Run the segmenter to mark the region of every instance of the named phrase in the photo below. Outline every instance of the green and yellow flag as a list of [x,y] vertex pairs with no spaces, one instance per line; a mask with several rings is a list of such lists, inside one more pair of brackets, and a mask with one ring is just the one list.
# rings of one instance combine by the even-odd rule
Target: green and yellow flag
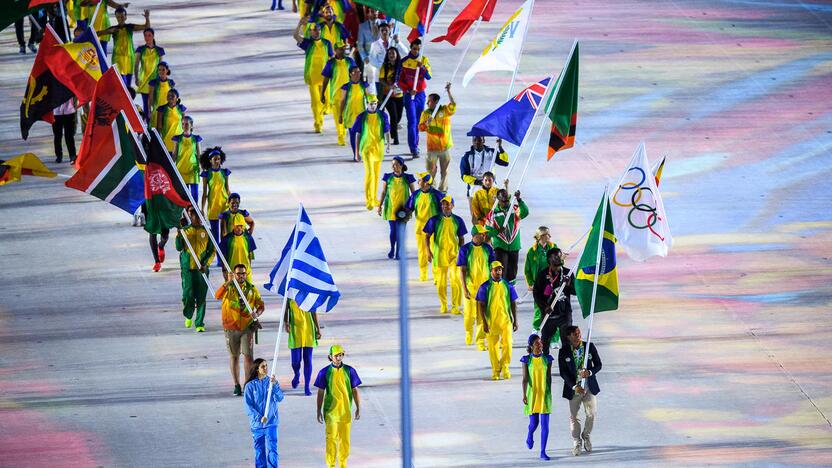
[[3,0],[0,4],[0,31],[1,31],[18,20],[24,18],[28,15],[36,13],[41,8],[45,5],[50,4],[57,3],[58,0]]
[[[576,293],[584,318],[588,317],[591,311],[596,312],[608,311],[617,309],[619,296],[618,277],[616,267],[615,239],[612,215],[606,191],[596,213],[587,242],[579,262],[575,280]],[[593,286],[597,280],[597,289],[593,308]],[[598,256],[599,240],[602,233],[601,251],[600,260]]]
[[550,135],[547,160],[551,159],[557,151],[573,147],[575,139],[578,107],[579,50],[578,42],[576,41],[565,66],[556,83],[556,93],[550,98],[555,100],[547,107],[552,125]]

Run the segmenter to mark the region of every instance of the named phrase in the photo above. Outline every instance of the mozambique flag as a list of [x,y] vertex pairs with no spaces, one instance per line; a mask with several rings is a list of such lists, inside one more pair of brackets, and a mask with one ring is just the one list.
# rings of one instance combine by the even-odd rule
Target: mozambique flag
[[36,12],[40,8],[48,4],[57,3],[58,0],[2,0],[0,3],[0,28],[1,31],[18,20]]
[[58,175],[50,170],[32,153],[26,153],[15,157],[7,161],[0,160],[0,185],[20,181],[23,175],[54,178]]
[[427,11],[428,2],[433,1],[441,4],[444,0],[356,0],[356,3],[363,4],[381,12],[389,19],[394,19],[412,28],[424,27],[423,19]]
[[570,148],[574,145],[576,130],[578,103],[579,53],[579,45],[576,41],[565,66],[561,72],[556,83],[556,93],[550,98],[550,102],[547,107],[552,125],[548,148],[548,155],[547,160],[551,159],[557,151]]
[[190,205],[189,197],[185,187],[160,136],[154,128],[151,132],[144,175],[144,185],[145,203],[147,210],[145,229],[148,233],[160,234],[163,229],[169,229],[178,225],[182,215],[183,207]]
[[[606,191],[597,211],[586,244],[579,262],[575,280],[575,290],[585,319],[589,316],[591,312],[599,312],[617,309],[619,296],[618,277],[616,267],[615,239],[612,215]],[[597,281],[597,287],[594,308],[592,303],[593,287]],[[598,256],[599,242],[602,233],[601,251],[600,260]]]
[[96,138],[106,140],[95,144],[98,151],[90,153],[83,167],[65,182],[65,186],[87,193],[122,209],[132,215],[144,201],[144,187],[143,176],[136,163],[138,159],[144,159],[142,146],[129,128],[125,114],[122,111],[111,125],[110,133],[98,132]]
[[47,65],[47,57],[52,47],[62,43],[51,27],[47,25],[40,47],[34,61],[28,80],[27,85],[20,108],[20,118],[21,136],[25,141],[28,137],[29,131],[35,122],[41,120],[51,123],[55,121],[52,114],[53,109],[63,104],[73,96],[72,92],[57,80]]
[[71,43],[61,44],[49,50],[46,64],[58,80],[69,88],[76,96],[80,105],[86,104],[92,99],[97,81],[101,78],[102,74],[108,69],[106,57],[101,47],[96,34],[92,28],[88,27],[85,31]]

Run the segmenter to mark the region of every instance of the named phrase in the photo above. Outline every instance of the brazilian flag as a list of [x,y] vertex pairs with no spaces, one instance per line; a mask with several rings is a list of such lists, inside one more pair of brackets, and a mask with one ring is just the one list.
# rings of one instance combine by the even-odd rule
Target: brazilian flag
[[[597,210],[587,242],[579,262],[575,280],[575,290],[584,318],[588,317],[591,311],[598,312],[614,310],[618,308],[619,291],[615,249],[616,239],[614,233],[613,220],[606,191]],[[595,300],[593,309],[593,292],[596,282]],[[600,243],[601,254],[598,256],[599,239],[602,239]]]

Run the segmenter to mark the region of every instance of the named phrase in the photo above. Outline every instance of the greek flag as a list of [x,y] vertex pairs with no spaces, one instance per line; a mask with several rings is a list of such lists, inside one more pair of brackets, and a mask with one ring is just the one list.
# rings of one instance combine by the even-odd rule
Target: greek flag
[[[317,312],[319,307],[324,307],[326,312],[330,311],[337,303],[340,293],[336,287],[319,241],[314,231],[305,209],[301,206],[300,223],[296,225],[281,254],[280,258],[269,275],[270,279],[269,283],[264,284],[264,288],[274,292],[274,283],[278,283],[277,295],[284,295],[295,301],[302,310],[313,312]],[[293,243],[295,246],[294,260],[291,259]],[[289,277],[289,291],[286,295],[286,284]]]

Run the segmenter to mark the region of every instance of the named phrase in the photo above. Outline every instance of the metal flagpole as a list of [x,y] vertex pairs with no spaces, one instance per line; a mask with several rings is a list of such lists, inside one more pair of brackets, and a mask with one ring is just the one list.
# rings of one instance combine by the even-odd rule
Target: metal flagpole
[[527,34],[531,21],[534,4],[535,0],[531,0],[531,4],[529,6],[529,13],[527,17],[527,22],[526,27],[524,30],[523,36],[519,53],[518,55],[517,64],[513,73],[509,88],[508,88],[506,101],[511,97],[512,90],[522,57],[522,54]]
[[[582,366],[582,370],[586,370],[590,346],[597,291],[598,281],[601,271],[601,264],[606,218],[608,199],[608,193],[609,183],[605,187],[602,205],[602,214],[599,227],[599,237],[597,249],[595,268],[595,272],[593,280],[593,286],[591,298],[589,328],[586,341]],[[581,379],[581,385],[585,390],[586,386],[586,378]]]
[[269,410],[271,397],[273,386],[271,379],[275,374],[277,361],[279,352],[279,346],[283,330],[284,320],[288,306],[288,300],[290,284],[292,277],[293,266],[299,237],[299,226],[301,221],[302,209],[302,203],[299,207],[295,225],[292,236],[292,246],[289,258],[289,266],[286,278],[286,284],[284,289],[283,300],[279,322],[278,331],[270,373],[270,379],[266,402],[265,410],[263,416],[267,417]]
[[[563,295],[563,290],[565,289],[567,277],[556,292],[555,298],[552,302],[552,304],[556,304],[560,300]],[[571,245],[566,253],[568,255],[591,231],[591,227]],[[581,255],[579,254],[575,259],[569,272],[569,276],[574,276],[580,260]],[[542,330],[550,315],[546,313],[540,325],[540,330]]]
[[405,223],[399,221],[396,226],[397,232],[399,255],[399,303],[400,359],[401,376],[400,385],[402,449],[402,468],[412,468],[412,434],[410,380],[409,333],[409,321],[407,276],[407,255],[406,242],[407,236]]
[[[254,314],[254,312],[233,272],[230,267],[226,258],[222,253],[218,243],[213,235],[208,236],[214,246],[218,256],[226,269],[230,274],[231,279],[237,290],[240,297],[253,320],[257,323],[258,319]],[[173,170],[181,184],[189,200],[194,208],[198,206],[193,198],[191,193],[178,170],[176,165],[166,148],[162,145],[166,156],[171,165]],[[197,214],[207,231],[212,234],[210,226],[203,213],[199,209],[195,209]],[[157,129],[153,128],[152,132],[160,141],[162,140],[158,133]]]
[[67,41],[71,41],[71,34],[68,19],[65,11],[64,4],[64,0],[59,0],[58,2],[62,19],[64,24],[66,36],[65,39]]
[[479,15],[473,30],[461,57],[451,77],[450,82],[453,82],[470,48],[474,38],[482,21],[482,16],[491,0],[487,0],[484,5]]
[[[200,261],[198,256],[196,255],[195,250],[185,234],[181,232],[181,228],[177,227],[177,231],[181,236],[186,245],[200,272],[213,298],[215,294],[215,291],[207,277],[206,273],[202,271],[202,265]],[[188,209],[184,210],[185,216],[190,224],[192,225],[192,220],[188,214],[187,215],[187,210]]]
[[[519,183],[516,190],[519,190],[531,160],[533,156],[533,152],[545,126],[542,122],[532,148],[529,154]],[[575,40],[572,47],[566,63],[558,76],[557,83],[553,93],[556,97],[562,84],[564,75],[570,59],[579,41]],[[545,110],[544,114],[549,114],[554,103],[554,99],[551,99],[551,102],[547,102],[543,107],[545,106]],[[544,103],[548,95],[548,91],[551,87],[553,75],[547,87],[547,91],[540,103]],[[526,142],[526,138],[530,132],[528,130],[518,151],[519,156],[522,152],[522,148]],[[503,226],[507,225],[508,216],[515,206],[513,201],[511,207],[504,220]],[[530,125],[529,130],[533,128],[534,121],[537,116],[536,114]],[[513,166],[510,166],[506,179],[510,174]]]

